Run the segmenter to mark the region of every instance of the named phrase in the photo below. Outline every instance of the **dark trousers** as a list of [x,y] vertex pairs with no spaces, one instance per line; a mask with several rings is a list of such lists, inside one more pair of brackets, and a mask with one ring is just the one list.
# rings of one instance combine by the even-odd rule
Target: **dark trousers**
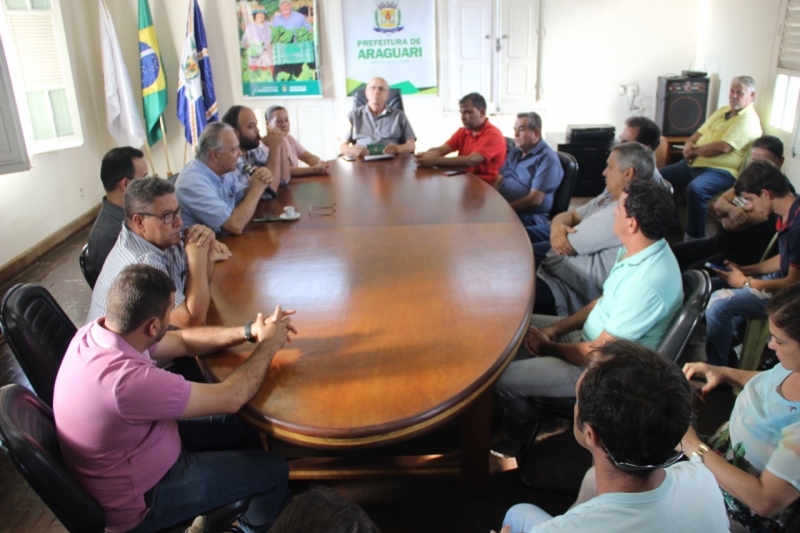
[[156,531],[192,518],[219,507],[248,497],[252,498],[248,509],[239,519],[240,528],[248,532],[267,532],[290,499],[288,488],[288,464],[282,457],[264,450],[257,433],[233,414],[177,421],[183,449],[178,460],[160,481],[145,496],[149,510],[144,520],[131,533],[143,533]]

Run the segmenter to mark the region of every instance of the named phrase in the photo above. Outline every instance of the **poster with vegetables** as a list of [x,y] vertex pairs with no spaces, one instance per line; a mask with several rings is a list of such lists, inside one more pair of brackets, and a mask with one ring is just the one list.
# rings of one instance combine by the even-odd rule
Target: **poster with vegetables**
[[243,96],[273,98],[322,96],[322,86],[319,78],[318,61],[318,21],[316,17],[316,0],[241,0],[236,2],[239,27]]

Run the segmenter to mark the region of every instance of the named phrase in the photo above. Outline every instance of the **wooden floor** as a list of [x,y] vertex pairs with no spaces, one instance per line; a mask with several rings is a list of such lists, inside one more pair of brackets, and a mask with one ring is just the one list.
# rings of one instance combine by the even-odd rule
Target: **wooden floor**
[[[590,455],[576,444],[571,431],[564,431],[537,444],[533,458],[527,468],[528,477],[549,489],[529,489],[520,482],[516,470],[492,475],[488,494],[481,496],[464,496],[459,493],[457,480],[452,478],[390,479],[318,483],[332,487],[360,504],[384,533],[405,532],[440,532],[487,533],[492,529],[499,530],[504,513],[513,504],[523,502],[535,503],[554,515],[562,513],[573,503],[583,474],[590,464]],[[36,282],[46,287],[77,325],[83,325],[92,295],[79,270],[78,255],[89,234],[87,230],[80,233],[6,286],[0,288],[0,296],[15,282]],[[17,472],[6,456],[0,453],[0,532],[53,532],[65,530]],[[4,341],[0,346],[0,386],[10,383],[20,383],[27,386],[27,381]],[[712,405],[701,405],[701,421],[706,428],[712,428],[729,413],[730,400],[724,399]],[[458,428],[448,428],[426,438],[426,445],[433,443],[447,450],[454,443]],[[305,492],[311,484],[304,482],[291,482],[290,487],[295,495]],[[297,451],[279,444],[274,450],[290,454]],[[420,443],[405,443],[411,450]]]

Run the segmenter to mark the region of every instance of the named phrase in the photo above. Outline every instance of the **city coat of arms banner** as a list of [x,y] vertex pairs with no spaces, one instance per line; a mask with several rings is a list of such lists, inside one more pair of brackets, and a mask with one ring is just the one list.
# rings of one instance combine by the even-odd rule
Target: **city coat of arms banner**
[[386,79],[391,87],[400,89],[402,94],[437,94],[435,11],[435,2],[431,0],[341,0],[344,23],[347,95],[352,95],[357,90],[365,87],[369,79],[378,76]]

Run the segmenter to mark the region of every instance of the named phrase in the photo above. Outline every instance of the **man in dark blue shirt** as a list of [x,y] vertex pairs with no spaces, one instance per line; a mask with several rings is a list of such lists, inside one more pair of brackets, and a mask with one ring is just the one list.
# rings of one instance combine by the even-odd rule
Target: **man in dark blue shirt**
[[494,186],[518,214],[525,228],[549,223],[548,215],[552,207],[554,194],[561,182],[564,173],[557,153],[541,137],[542,118],[535,112],[519,113],[514,128],[514,138],[515,148],[510,150],[495,182]]
[[706,353],[708,364],[726,367],[735,327],[746,318],[766,318],[765,307],[769,298],[783,288],[800,281],[800,200],[790,190],[787,180],[778,167],[769,161],[754,161],[742,171],[734,186],[735,194],[746,199],[748,208],[766,217],[774,214],[778,216],[776,228],[778,232],[779,254],[758,264],[743,267],[729,261],[725,261],[726,271],[713,270],[730,287],[715,291],[712,295],[705,313],[707,328]]

